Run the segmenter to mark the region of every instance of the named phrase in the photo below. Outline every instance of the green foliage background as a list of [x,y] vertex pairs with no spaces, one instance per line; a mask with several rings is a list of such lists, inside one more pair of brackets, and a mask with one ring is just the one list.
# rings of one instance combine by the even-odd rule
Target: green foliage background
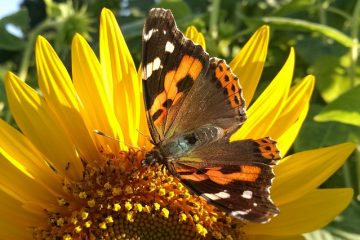
[[[355,190],[354,198],[348,209],[328,226],[318,231],[305,235],[309,239],[360,239],[360,76],[359,51],[360,0],[269,0],[265,1],[255,0],[234,1],[230,0],[197,1],[185,0],[144,1],[136,0],[57,0],[23,0],[22,6],[19,12],[0,19],[0,117],[15,125],[8,108],[4,87],[4,75],[9,70],[16,73],[29,84],[35,88],[37,87],[34,63],[34,42],[38,34],[45,36],[52,44],[70,71],[71,66],[69,58],[72,35],[77,32],[85,36],[96,51],[98,43],[98,28],[100,12],[103,7],[111,9],[116,15],[131,52],[137,65],[140,61],[141,43],[141,35],[144,19],[149,9],[158,6],[172,9],[179,27],[183,30],[192,23],[205,35],[208,50],[211,55],[231,60],[238,52],[253,32],[264,23],[271,27],[271,36],[268,57],[258,92],[262,91],[279,70],[287,57],[291,46],[296,48],[296,66],[294,83],[307,74],[314,74],[316,78],[316,88],[312,98],[310,111],[301,131],[292,149],[295,152],[351,141],[358,145],[357,150],[339,171],[321,187],[351,187]],[[10,23],[22,30],[23,36],[19,37],[12,34],[6,28]]]

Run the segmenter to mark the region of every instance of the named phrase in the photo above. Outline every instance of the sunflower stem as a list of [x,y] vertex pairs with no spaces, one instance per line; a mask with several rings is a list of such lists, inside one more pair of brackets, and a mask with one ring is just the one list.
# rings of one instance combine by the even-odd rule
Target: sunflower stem
[[[351,29],[351,35],[353,43],[350,49],[351,60],[351,64],[349,70],[349,78],[351,82],[351,86],[356,86],[356,73],[357,63],[359,55],[359,24],[360,4],[360,0],[357,0],[354,9],[351,24],[352,22]],[[349,165],[346,161],[344,166],[345,170],[344,173],[345,182],[346,182],[350,181],[350,185],[351,183],[351,179]],[[355,160],[356,172],[357,177],[360,177],[360,159],[359,154],[356,154]],[[360,181],[356,181],[358,182],[357,187],[356,185],[358,192],[360,189]]]
[[348,161],[349,160],[345,161],[343,166],[342,169],[344,176],[344,181],[345,187],[352,188],[351,174],[349,165]]
[[318,0],[317,2],[319,15],[319,22],[322,24],[326,25],[326,17],[325,10],[326,6],[324,6],[325,4],[322,0]]
[[349,70],[349,76],[351,83],[353,87],[356,85],[356,66],[359,55],[359,42],[358,38],[359,30],[359,24],[360,4],[360,0],[359,0],[355,2],[357,3],[356,4],[353,12],[351,24],[352,22],[351,35],[353,44],[352,45],[350,49],[351,59],[351,66]]
[[38,35],[46,29],[56,25],[56,23],[55,22],[50,20],[51,19],[46,19],[31,31],[28,36],[28,39],[23,55],[20,65],[18,74],[20,78],[24,81],[26,79],[30,62],[30,59],[33,52],[34,46],[35,41]]
[[211,8],[209,23],[209,27],[210,33],[212,37],[212,38],[217,39],[218,35],[218,22],[219,14],[220,0],[213,0]]
[[[359,180],[360,176],[360,148],[358,147],[356,148],[355,159],[356,171],[356,175]],[[357,183],[357,191],[359,198],[360,196],[360,180],[356,181]],[[357,200],[360,201],[360,199]]]

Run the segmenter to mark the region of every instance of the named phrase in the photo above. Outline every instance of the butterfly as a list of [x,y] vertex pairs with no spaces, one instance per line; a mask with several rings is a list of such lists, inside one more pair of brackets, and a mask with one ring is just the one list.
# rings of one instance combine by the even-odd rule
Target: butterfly
[[186,37],[177,27],[171,11],[159,8],[151,9],[143,27],[142,45],[142,81],[147,120],[152,142],[155,146],[146,155],[142,165],[150,165],[156,163],[162,164],[190,190],[196,194],[204,198],[211,204],[235,218],[250,221],[263,223],[268,221],[279,212],[270,197],[270,188],[274,177],[273,166],[277,164],[280,158],[279,152],[274,141],[268,137],[257,139],[248,139],[229,142],[231,135],[237,131],[246,119],[245,103],[238,78],[224,60],[209,56],[202,47]]

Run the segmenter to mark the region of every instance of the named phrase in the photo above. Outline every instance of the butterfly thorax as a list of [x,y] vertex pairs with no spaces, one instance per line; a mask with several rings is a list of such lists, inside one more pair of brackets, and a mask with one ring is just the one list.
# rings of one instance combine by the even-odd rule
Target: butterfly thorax
[[168,165],[170,162],[185,156],[192,152],[194,150],[211,142],[213,142],[223,137],[224,135],[224,130],[219,127],[211,125],[206,125],[187,132],[169,138],[155,145],[153,149],[147,153],[143,162],[144,165],[150,165],[156,162],[162,164]]

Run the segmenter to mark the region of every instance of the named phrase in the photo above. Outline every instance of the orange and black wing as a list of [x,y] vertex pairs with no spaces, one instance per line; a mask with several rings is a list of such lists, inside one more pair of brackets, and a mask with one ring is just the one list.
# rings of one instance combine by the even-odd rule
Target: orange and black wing
[[172,121],[191,87],[193,86],[195,81],[204,76],[208,68],[209,57],[203,50],[201,46],[195,44],[190,40],[185,38],[182,33],[178,30],[171,11],[163,9],[152,9],[145,23],[143,31],[142,68],[142,77],[145,105],[151,134],[154,142],[159,143],[164,137],[166,131],[165,127],[167,122]]
[[182,32],[176,27],[176,23],[170,10],[160,9],[152,9],[145,23],[143,33],[142,68],[142,78],[144,97],[149,128],[154,142],[156,144],[167,138],[171,137],[207,124],[212,124],[227,129],[237,129],[246,118],[244,100],[241,95],[241,89],[237,78],[231,71],[224,60],[209,57],[202,47],[184,36]]
[[273,166],[277,164],[280,158],[279,154],[274,141],[268,138],[264,138],[256,140],[245,140],[225,143],[223,140],[210,144],[205,148],[194,151],[186,157],[180,159],[174,163],[173,168],[180,180],[190,189],[198,195],[203,197],[210,203],[234,217],[239,219],[263,223],[269,221],[273,216],[277,215],[278,210],[270,198],[270,188],[274,177]]

